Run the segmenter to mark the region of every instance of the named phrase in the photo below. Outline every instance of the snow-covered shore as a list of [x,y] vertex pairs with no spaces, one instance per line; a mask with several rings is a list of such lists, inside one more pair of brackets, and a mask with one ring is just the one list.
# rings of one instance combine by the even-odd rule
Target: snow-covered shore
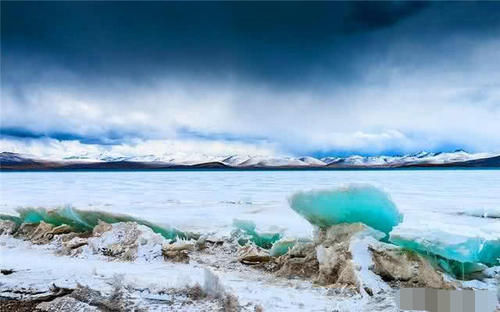
[[[267,251],[252,244],[240,247],[234,237],[201,237],[197,240],[170,242],[144,226],[132,222],[111,224],[99,223],[91,233],[74,233],[64,226],[54,227],[42,222],[38,225],[23,225],[15,232],[4,231],[0,238],[0,264],[1,268],[0,293],[3,299],[35,302],[47,311],[98,311],[107,305],[123,311],[205,311],[209,310],[230,311],[396,311],[395,290],[409,281],[423,287],[463,287],[464,283],[454,280],[429,266],[425,259],[403,256],[372,237],[364,225],[343,225],[326,232],[318,232],[314,242],[300,244],[281,257],[270,257]],[[490,268],[482,281],[468,281],[466,285],[475,288],[498,288],[499,268]],[[386,272],[392,268],[390,259],[397,259],[400,266],[399,271]],[[381,278],[392,273],[392,282]],[[8,229],[7,221],[2,221],[2,228]]]

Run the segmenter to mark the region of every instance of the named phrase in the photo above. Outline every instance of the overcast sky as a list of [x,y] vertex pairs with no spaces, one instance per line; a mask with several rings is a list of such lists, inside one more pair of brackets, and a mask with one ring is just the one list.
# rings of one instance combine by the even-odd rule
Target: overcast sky
[[471,152],[500,152],[500,2],[199,2],[1,2],[1,150],[46,155],[109,151],[129,155],[170,153],[311,155],[316,156],[357,154],[374,155],[464,149]]

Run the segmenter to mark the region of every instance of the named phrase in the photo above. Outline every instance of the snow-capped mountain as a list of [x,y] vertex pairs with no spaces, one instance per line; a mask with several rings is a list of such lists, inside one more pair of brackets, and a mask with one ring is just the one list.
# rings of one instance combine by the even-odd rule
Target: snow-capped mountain
[[32,157],[29,155],[25,155],[16,153],[8,152],[4,152],[0,153],[0,162],[3,164],[12,163],[12,164],[25,162],[25,161],[30,159]]
[[314,166],[325,166],[326,164],[324,161],[317,159],[313,157],[307,156],[303,156],[305,157],[300,157],[299,160],[309,165]]
[[243,156],[237,155],[233,155],[228,157],[227,157],[220,161],[223,163],[229,166],[237,166],[247,161],[252,157],[248,155]]
[[296,158],[290,157],[266,157],[259,156],[255,157],[252,157],[244,162],[239,164],[238,167],[298,167],[309,166],[309,164],[300,160]]
[[500,167],[500,155],[481,153],[470,154],[460,149],[454,152],[433,153],[422,152],[400,156],[366,156],[354,155],[347,157],[326,157],[319,159],[309,156],[297,157],[281,156],[221,155],[189,154],[174,154],[131,156],[113,155],[100,153],[96,155],[86,154],[67,156],[62,159],[50,159],[7,152],[0,153],[0,164],[2,169],[31,169],[39,167],[43,169],[60,168],[77,169],[82,167],[87,168],[149,168],[187,168],[191,167],[198,168],[239,168],[243,169],[256,168],[336,168],[391,168],[414,167],[457,166],[470,167]]

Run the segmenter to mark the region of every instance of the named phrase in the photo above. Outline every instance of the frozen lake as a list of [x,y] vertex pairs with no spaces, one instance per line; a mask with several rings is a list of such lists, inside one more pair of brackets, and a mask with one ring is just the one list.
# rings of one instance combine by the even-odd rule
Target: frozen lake
[[37,207],[52,208],[69,205],[79,209],[99,210],[127,214],[165,225],[171,225],[183,230],[226,233],[232,229],[232,222],[235,218],[255,221],[261,230],[281,230],[290,236],[309,236],[313,227],[288,207],[288,198],[296,191],[333,188],[352,183],[370,184],[380,188],[388,193],[404,216],[403,226],[413,227],[424,224],[427,230],[434,228],[472,234],[500,237],[500,219],[458,215],[464,212],[498,212],[500,205],[500,170],[398,170],[370,171],[366,170],[347,171],[154,171],[120,172],[0,172],[1,184],[0,213],[15,214],[16,207]]

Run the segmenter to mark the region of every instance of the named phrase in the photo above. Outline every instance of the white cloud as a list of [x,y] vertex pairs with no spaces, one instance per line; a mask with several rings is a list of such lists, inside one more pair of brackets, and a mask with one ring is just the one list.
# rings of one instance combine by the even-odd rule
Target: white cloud
[[[63,83],[68,73],[59,73],[58,84],[41,82],[22,86],[24,96],[19,97],[14,89],[4,88],[2,95],[2,127],[19,127],[43,133],[62,132],[102,139],[111,133],[127,137],[123,144],[111,147],[45,140],[34,143],[13,143],[3,139],[2,149],[24,149],[33,154],[51,154],[66,155],[77,151],[97,153],[102,150],[126,154],[160,154],[171,151],[185,153],[221,153],[225,154],[286,153],[306,154],[315,151],[351,151],[374,153],[390,150],[408,152],[433,149],[448,145],[458,145],[471,151],[500,152],[500,65],[493,57],[500,49],[500,40],[481,43],[453,69],[445,65],[428,66],[421,68],[397,66],[389,62],[381,62],[366,69],[365,77],[355,86],[324,88],[271,89],[265,86],[237,81],[203,81],[159,79],[149,84],[134,85],[130,82],[114,81],[108,84],[91,86],[78,83],[78,78],[66,79],[72,83]],[[179,134],[179,129],[187,129],[203,135],[205,139],[186,138]],[[218,139],[217,134],[229,134],[243,139],[239,142]],[[258,140],[244,138],[263,138]]]
[[107,157],[119,158],[120,157],[136,157],[147,156],[158,157],[158,160],[168,161],[172,159],[179,161],[192,162],[207,161],[207,159],[220,160],[228,155],[276,156],[279,155],[273,145],[264,143],[256,144],[247,144],[235,142],[215,140],[210,141],[190,140],[138,140],[134,143],[113,145],[83,144],[78,141],[70,140],[62,141],[47,138],[43,139],[30,139],[16,140],[5,138],[1,138],[0,143],[1,151],[7,151],[34,156],[52,160],[60,160],[71,157],[80,157],[95,160]]

